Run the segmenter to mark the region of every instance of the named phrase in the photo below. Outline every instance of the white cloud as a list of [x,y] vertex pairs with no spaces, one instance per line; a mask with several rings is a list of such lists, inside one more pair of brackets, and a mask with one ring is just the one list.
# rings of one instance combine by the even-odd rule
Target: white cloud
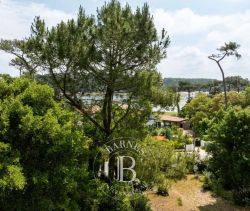
[[[0,38],[5,39],[21,39],[25,37],[29,36],[31,23],[32,23],[35,16],[40,15],[44,19],[46,23],[49,27],[58,23],[62,20],[66,20],[73,17],[75,14],[69,14],[59,10],[54,10],[47,7],[43,4],[31,3],[18,3],[17,1],[9,0],[1,0],[0,3]],[[14,75],[18,75],[18,70],[14,70],[14,68],[8,66],[11,56],[4,53],[0,51],[0,73],[8,73]]]
[[154,17],[155,23],[157,28],[167,28],[167,29],[170,33],[174,35],[179,34],[189,34],[206,32],[209,28],[214,27],[218,24],[223,24],[224,21],[225,23],[225,17],[215,16],[210,16],[206,15],[202,16],[194,13],[191,9],[187,8],[183,8],[185,9],[178,10],[173,12],[165,11],[161,9],[156,10],[154,13]]
[[[220,72],[217,66],[208,60],[207,56],[216,52],[216,49],[228,41],[234,41],[240,44],[242,46],[239,50],[243,57],[238,61],[232,58],[227,58],[223,61],[223,65],[226,75],[239,75],[250,78],[250,72],[248,71],[250,66],[250,41],[249,37],[250,31],[250,10],[240,14],[218,15],[201,15],[194,13],[191,9],[186,8],[172,12],[170,11],[165,11],[161,9],[154,12],[154,18],[156,26],[159,30],[162,28],[166,28],[175,46],[171,45],[168,52],[168,58],[159,65],[159,69],[166,77],[206,77],[219,78],[221,77]],[[191,38],[195,38],[195,40],[188,40]]]
[[2,0],[0,3],[0,18],[1,22],[0,33],[1,38],[7,39],[18,38],[22,38],[29,35],[31,23],[32,23],[35,16],[41,15],[41,18],[45,19],[46,25],[50,26],[54,25],[62,20],[66,20],[73,17],[73,14],[69,14],[62,11],[57,10],[53,10],[47,7],[43,4],[31,3],[18,3],[17,1],[9,0]]
[[[250,78],[250,72],[248,68],[250,67],[250,41],[249,37],[250,31],[250,10],[246,10],[244,13],[240,13],[224,15],[204,15],[198,14],[187,8],[174,11],[165,11],[159,8],[153,12],[155,24],[158,29],[166,28],[171,37],[172,43],[168,51],[168,58],[164,60],[158,67],[164,76],[173,77],[196,77],[217,78],[221,77],[219,69],[212,61],[208,60],[207,56],[215,51],[219,46],[228,41],[235,41],[241,44],[240,52],[244,56],[238,61],[232,58],[227,58],[223,65],[226,75],[239,75]],[[16,38],[20,39],[30,35],[30,26],[35,16],[40,15],[46,22],[50,26],[54,25],[62,20],[66,20],[75,16],[75,14],[68,13],[58,10],[54,10],[49,8],[43,4],[31,3],[20,3],[14,0],[0,0],[0,38],[8,39],[12,39]],[[13,75],[18,75],[18,70],[14,71],[12,67],[7,67],[11,57],[8,55],[0,52],[0,73],[7,72]],[[240,1],[238,0],[223,0],[226,1]]]

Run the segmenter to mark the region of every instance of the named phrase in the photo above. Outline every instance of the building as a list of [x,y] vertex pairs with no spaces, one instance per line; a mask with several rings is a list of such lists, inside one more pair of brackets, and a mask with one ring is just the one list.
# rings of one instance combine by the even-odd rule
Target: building
[[186,119],[184,118],[173,116],[165,115],[161,115],[159,118],[160,120],[163,124],[163,126],[170,126],[175,125],[181,128],[183,128],[187,123]]
[[161,127],[170,127],[174,125],[175,125],[186,130],[190,129],[189,128],[189,124],[185,118],[178,117],[174,116],[171,116],[163,114],[164,115],[159,115],[159,117],[158,118],[150,116],[152,117],[149,118],[148,125],[149,125],[160,128]]

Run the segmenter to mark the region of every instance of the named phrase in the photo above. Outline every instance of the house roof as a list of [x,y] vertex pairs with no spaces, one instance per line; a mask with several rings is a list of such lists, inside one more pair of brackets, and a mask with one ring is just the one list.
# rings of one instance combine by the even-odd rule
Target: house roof
[[160,118],[161,121],[176,122],[182,122],[187,120],[184,118],[172,116],[166,115],[161,115]]

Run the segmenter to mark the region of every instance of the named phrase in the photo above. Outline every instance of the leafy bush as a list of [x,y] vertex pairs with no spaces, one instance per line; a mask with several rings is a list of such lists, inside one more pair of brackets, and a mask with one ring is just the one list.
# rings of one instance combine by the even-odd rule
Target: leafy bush
[[187,144],[192,144],[193,143],[193,139],[192,135],[188,134],[187,134],[185,138],[186,145]]
[[154,128],[151,132],[151,135],[154,136],[158,136],[159,132],[159,129],[158,128]]
[[163,128],[155,128],[151,131],[151,135],[154,136],[158,136],[164,134],[165,134],[165,132]]
[[140,193],[133,193],[131,187],[125,183],[123,184],[118,182],[108,186],[108,185],[98,180],[93,180],[89,188],[89,192],[87,194],[82,207],[86,208],[83,210],[114,211],[120,210],[129,211],[151,211],[148,198],[144,195]]
[[169,181],[167,180],[165,180],[162,184],[158,185],[157,189],[157,193],[158,195],[167,196],[169,195],[169,189],[171,185]]
[[183,203],[181,198],[179,197],[178,196],[177,201],[178,206],[183,206]]
[[20,190],[24,189],[25,183],[25,178],[23,172],[23,170],[20,164],[20,155],[17,151],[13,151],[11,148],[10,144],[7,144],[0,142],[0,196],[7,190],[15,189]]
[[[196,155],[183,152],[179,153],[175,152],[173,147],[170,142],[156,141],[149,137],[141,143],[141,147],[144,154],[137,170],[136,170],[138,178],[142,177],[143,181],[144,181],[148,184],[149,188],[163,183],[165,179],[173,179],[175,180],[183,178],[187,173],[191,172],[196,161]],[[148,171],[143,171],[145,169]]]
[[175,148],[173,149],[184,149],[185,145],[185,143],[183,142],[181,142],[177,140],[172,140],[171,142],[170,140],[170,144]]
[[240,110],[231,108],[224,113],[221,119],[215,118],[210,126],[209,133],[209,137],[212,142],[207,146],[207,149],[212,155],[209,161],[209,168],[214,172],[216,180],[213,181],[217,183],[213,189],[217,192],[220,192],[221,187],[226,190],[232,190],[237,199],[236,201],[241,203],[239,199],[242,195],[242,203],[248,204],[247,199],[245,201],[245,197],[249,193],[247,189],[239,189],[239,187],[243,187],[248,188],[250,185],[250,173],[249,169],[250,163],[250,131],[249,127],[250,123],[250,109],[242,109]]
[[250,206],[250,188],[243,187],[233,191],[233,199],[235,203],[235,204],[243,206]]
[[171,129],[169,128],[167,128],[165,134],[166,134],[166,138],[169,140],[171,140],[173,136],[173,133]]
[[41,85],[22,78],[8,82],[0,80],[1,91],[0,102],[0,140],[2,141],[0,145],[0,163],[6,164],[0,166],[1,170],[8,171],[9,179],[5,174],[0,174],[0,186],[3,187],[2,181],[5,181],[5,188],[0,190],[0,207],[4,210],[80,210],[79,204],[86,190],[84,185],[88,180],[87,164],[88,148],[90,140],[86,138],[81,127],[77,125],[79,118],[76,114],[65,109],[62,103],[55,103],[53,89],[45,85]]
[[139,193],[135,194],[134,193],[131,197],[130,195],[130,204],[133,211],[151,211],[151,208],[150,207],[148,198],[142,194],[138,194]]
[[204,171],[203,174],[204,175],[203,180],[203,189],[206,190],[212,190],[212,184],[213,182],[212,173],[207,171]]
[[231,200],[232,197],[231,196],[230,192],[225,190],[223,187],[221,182],[219,178],[216,178],[214,174],[208,171],[204,171],[203,174],[204,175],[203,180],[203,189],[206,190],[211,190],[215,195],[220,196],[226,199]]

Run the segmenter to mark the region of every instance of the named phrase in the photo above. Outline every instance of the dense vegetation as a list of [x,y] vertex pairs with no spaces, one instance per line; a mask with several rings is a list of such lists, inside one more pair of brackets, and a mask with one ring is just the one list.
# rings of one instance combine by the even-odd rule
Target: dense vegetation
[[[250,109],[248,108],[243,110],[231,109],[224,113],[220,121],[215,120],[210,123],[212,124],[208,132],[208,139],[213,142],[208,145],[208,150],[212,156],[209,162],[209,168],[211,169],[212,175],[211,175],[213,182],[217,181],[217,193],[223,195],[223,190],[227,191],[231,191],[231,197],[237,204],[250,206],[250,173],[249,169],[250,165]],[[221,185],[221,189],[219,188]]]
[[40,85],[35,82],[31,82],[27,79],[20,78],[9,81],[2,79],[0,81],[0,108],[1,112],[0,119],[1,171],[1,195],[0,206],[2,210],[33,210],[37,209],[42,210],[69,209],[79,209],[78,201],[83,198],[82,192],[85,190],[84,184],[88,175],[86,158],[90,140],[84,136],[83,130],[78,126],[79,116],[65,109],[62,102],[55,102],[53,98],[53,89],[45,85]]
[[[134,12],[129,5],[122,6],[118,1],[112,0],[97,10],[97,15],[87,15],[80,6],[77,18],[62,22],[50,29],[40,17],[36,17],[31,27],[31,36],[24,40],[2,40],[0,43],[0,48],[6,52],[14,55],[15,58],[11,61],[12,65],[22,70],[24,74],[31,78],[35,78],[36,74],[46,73],[49,77],[49,81],[71,106],[77,110],[91,122],[103,135],[103,141],[106,142],[121,125],[124,120],[136,110],[147,110],[149,103],[153,102],[156,104],[171,105],[171,93],[165,94],[166,90],[162,88],[162,83],[160,75],[156,70],[156,66],[162,59],[166,57],[166,50],[170,42],[167,32],[163,29],[161,35],[158,34],[148,7],[146,4],[141,8],[137,8]],[[93,99],[87,102],[83,99],[89,90],[97,90],[100,95],[99,100]],[[125,92],[127,96],[122,102],[115,103],[113,98],[116,92]],[[97,106],[101,109],[95,117],[88,111]],[[127,109],[120,109],[125,105]],[[97,140],[93,140],[95,145]]]
[[[164,85],[167,87],[172,88],[175,90],[188,92],[189,91],[205,91],[210,93],[208,94],[215,94],[219,93],[223,91],[223,82],[220,80],[213,79],[197,78],[164,78]],[[244,90],[250,83],[248,79],[247,78],[243,78],[240,76],[227,76],[229,77],[225,77],[226,86],[226,90],[229,91],[235,91],[239,92]]]
[[[217,94],[213,96],[207,96],[209,95],[203,93],[199,93],[189,103],[184,106],[180,114],[181,116],[186,117],[188,118],[192,126],[192,128],[197,135],[203,137],[206,133],[206,131],[209,127],[209,123],[221,110],[225,110],[223,108],[224,103],[223,94],[221,93]],[[249,95],[250,89],[246,87],[246,90],[242,92],[239,93],[234,91],[230,92],[227,93],[228,101],[228,105],[235,108],[239,109],[243,109],[248,107],[250,105],[249,102]]]
[[192,84],[204,84],[204,85],[208,83],[208,82],[212,82],[216,79],[212,79],[196,78],[164,78],[164,84],[169,87],[174,87],[178,86],[178,85],[180,81],[184,81],[188,82]]
[[[207,149],[211,156],[208,163],[204,186],[211,189],[218,194],[230,196],[240,205],[250,205],[250,185],[249,181],[250,153],[250,94],[249,81],[240,77],[223,78],[223,82],[206,79],[202,80],[176,80],[171,88],[166,88],[160,74],[156,69],[158,63],[165,57],[170,40],[165,28],[158,34],[147,5],[133,10],[128,4],[124,6],[115,0],[111,0],[98,10],[96,15],[87,16],[81,6],[77,18],[60,23],[49,29],[40,17],[36,17],[31,27],[31,36],[23,40],[1,40],[0,49],[15,56],[10,63],[21,71],[21,78],[12,78],[7,75],[0,75],[0,210],[79,210],[102,211],[122,210],[127,211],[149,211],[150,207],[147,198],[143,192],[151,188],[157,188],[157,193],[166,196],[172,182],[185,177],[187,173],[194,173],[198,162],[196,154],[176,151],[192,141],[192,137],[184,134],[182,129],[175,127],[150,130],[146,124],[154,106],[167,107],[177,105],[180,100],[179,91],[209,90],[209,95],[200,93],[193,100],[189,95],[189,101],[179,114],[189,119],[195,136],[210,142]],[[122,183],[115,180],[117,165],[112,153],[107,155],[106,145],[111,139],[128,137],[142,149],[136,168],[137,179],[129,183]],[[108,159],[111,174],[105,176],[101,170]],[[156,141],[151,137],[162,133],[169,141]],[[221,91],[222,84],[227,93],[226,108],[224,108],[224,97]],[[114,101],[115,94],[124,94],[122,100]],[[86,96],[91,98],[86,101]]]
[[227,93],[229,109],[224,109],[224,98],[222,93],[211,96],[204,94],[199,94],[186,105],[184,107],[181,114],[189,119],[196,136],[198,136],[209,142],[206,149],[210,153],[211,157],[208,161],[207,172],[205,172],[205,182],[204,187],[207,189],[211,189],[217,194],[234,201],[238,204],[243,205],[250,205],[249,200],[250,202],[249,168],[250,164],[249,153],[250,145],[250,109],[249,99],[250,87],[248,87],[242,92],[229,92]]
[[[150,210],[147,198],[141,192],[146,188],[140,188],[144,182],[146,187],[163,186],[162,192],[168,192],[168,180],[182,178],[190,167],[185,160],[185,155],[176,156],[171,145],[165,143],[163,151],[155,160],[155,167],[159,170],[150,172],[147,177],[140,168],[151,169],[151,164],[147,158],[137,170],[139,180],[137,185],[111,181],[101,177],[96,177],[98,169],[93,168],[93,160],[98,150],[103,151],[108,140],[119,137],[132,137],[144,150],[145,155],[156,154],[159,146],[153,147],[152,143],[144,140],[149,133],[145,123],[153,105],[172,106],[173,92],[164,88],[160,75],[156,70],[156,66],[166,55],[166,49],[169,44],[169,38],[165,30],[158,35],[147,5],[134,11],[127,5],[123,7],[119,2],[114,0],[97,10],[97,16],[87,16],[80,7],[77,19],[60,23],[49,30],[42,19],[37,17],[32,25],[32,35],[24,40],[1,40],[0,49],[16,56],[10,63],[21,70],[21,77],[17,79],[4,75],[0,77],[0,149],[1,153],[0,160],[0,209],[7,210],[126,210]],[[100,98],[89,101],[84,100],[85,95],[94,90]],[[120,102],[114,102],[114,95],[119,92],[126,93],[126,97]],[[100,159],[96,161],[100,166],[105,157],[101,155]],[[190,163],[194,162],[194,158],[190,156]],[[46,71],[45,77],[38,76]],[[169,154],[169,158],[165,158],[165,152]],[[111,168],[116,166],[111,162]]]

